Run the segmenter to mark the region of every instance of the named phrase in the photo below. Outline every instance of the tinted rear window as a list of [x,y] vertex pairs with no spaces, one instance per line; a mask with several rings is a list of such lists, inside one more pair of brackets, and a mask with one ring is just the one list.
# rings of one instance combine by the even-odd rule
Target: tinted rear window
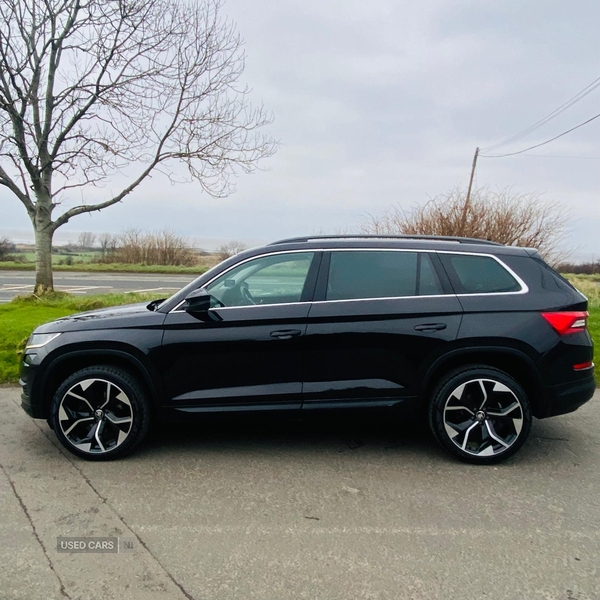
[[472,255],[457,255],[449,254],[448,259],[463,289],[456,292],[469,293],[495,293],[520,291],[521,287],[515,278],[497,261],[491,257]]
[[441,294],[443,292],[430,258],[426,253],[386,251],[345,251],[343,252],[333,252],[331,258],[326,300],[335,300],[378,298]]

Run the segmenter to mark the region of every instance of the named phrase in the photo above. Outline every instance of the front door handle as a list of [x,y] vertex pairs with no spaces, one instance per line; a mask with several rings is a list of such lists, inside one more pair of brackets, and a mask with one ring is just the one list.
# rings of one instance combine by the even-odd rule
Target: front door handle
[[297,336],[301,335],[301,330],[277,330],[279,331],[274,331],[270,333],[271,337],[279,339],[290,339]]
[[427,323],[423,324],[415,325],[414,329],[417,331],[426,331],[424,332],[433,331],[439,331],[447,328],[447,325],[444,323]]

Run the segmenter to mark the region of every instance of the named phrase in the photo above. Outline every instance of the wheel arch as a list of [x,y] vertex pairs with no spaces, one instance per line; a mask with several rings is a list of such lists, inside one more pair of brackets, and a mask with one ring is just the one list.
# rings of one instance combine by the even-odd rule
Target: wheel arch
[[57,389],[65,379],[74,373],[84,368],[98,365],[106,365],[123,369],[137,380],[147,394],[152,412],[156,413],[159,408],[159,393],[157,386],[145,364],[138,358],[132,354],[122,349],[106,349],[75,350],[67,352],[54,359],[44,373],[38,389],[41,396],[42,417],[48,419],[52,400]]
[[488,346],[456,349],[433,362],[425,373],[419,395],[420,399],[424,406],[428,405],[429,399],[435,385],[448,373],[456,369],[470,364],[477,365],[483,365],[499,369],[515,379],[524,389],[530,401],[533,414],[537,417],[540,412],[543,399],[543,386],[539,370],[532,358],[518,349]]

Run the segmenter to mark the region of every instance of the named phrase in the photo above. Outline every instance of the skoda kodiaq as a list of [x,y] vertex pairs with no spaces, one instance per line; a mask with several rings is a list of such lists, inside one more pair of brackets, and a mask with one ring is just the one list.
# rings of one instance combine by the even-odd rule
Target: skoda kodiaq
[[504,246],[476,239],[415,236],[331,236],[288,239],[238,254],[206,272],[169,299],[72,315],[38,327],[29,338],[22,362],[22,406],[31,417],[47,419],[61,443],[74,454],[95,461],[124,456],[142,441],[154,421],[190,419],[218,411],[312,411],[335,408],[413,406],[422,411],[439,443],[458,458],[475,463],[493,463],[513,455],[526,441],[533,417],[544,418],[573,411],[591,398],[595,390],[592,341],[586,328],[587,299],[543,261],[535,249]]

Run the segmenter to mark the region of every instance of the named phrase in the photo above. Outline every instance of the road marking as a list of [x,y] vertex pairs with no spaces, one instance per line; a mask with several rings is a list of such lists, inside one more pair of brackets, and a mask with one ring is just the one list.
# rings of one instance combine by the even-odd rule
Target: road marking
[[159,291],[166,290],[164,291],[173,290],[177,291],[181,288],[167,287],[160,287],[158,288],[151,288],[138,290],[126,291],[123,293],[143,293]]
[[16,291],[21,289],[25,289],[32,288],[33,284],[20,285],[12,284],[2,284],[2,289],[6,291]]
[[[115,289],[111,286],[84,286],[62,285],[55,286],[57,290],[74,294],[87,294],[89,291],[101,289],[110,290]],[[33,284],[22,285],[10,284],[3,284],[0,291],[9,293],[14,292],[33,290]]]
[[97,290],[102,289],[111,290],[114,288],[110,285],[56,285],[57,289],[60,288],[65,292],[69,292],[72,294],[84,294],[90,290]]

